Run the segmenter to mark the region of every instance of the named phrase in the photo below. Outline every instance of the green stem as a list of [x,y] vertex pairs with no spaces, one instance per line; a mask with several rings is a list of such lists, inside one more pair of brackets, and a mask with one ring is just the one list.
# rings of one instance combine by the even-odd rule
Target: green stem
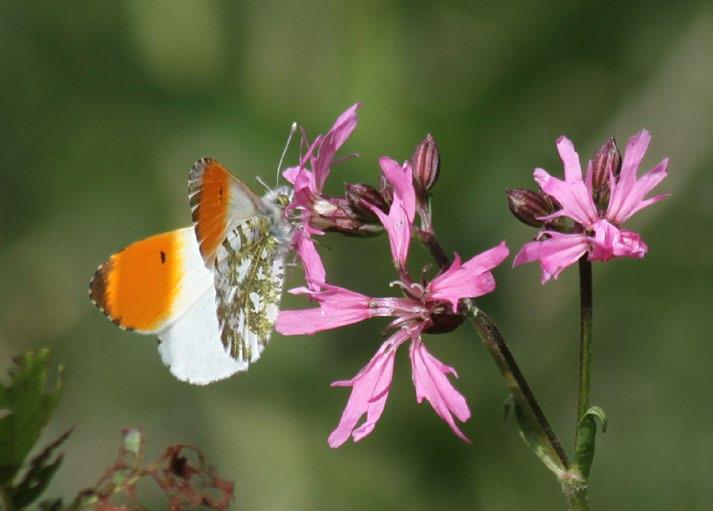
[[[569,466],[569,462],[566,454],[537,401],[530,387],[508,347],[502,335],[491,318],[468,300],[467,304],[472,325],[481,338],[499,369],[525,420],[534,427],[532,434],[536,439],[537,446],[531,445],[540,459],[560,478]],[[528,439],[524,437],[525,441],[529,443]]]
[[[487,348],[500,371],[516,403],[515,411],[520,427],[521,436],[545,465],[557,476],[570,511],[588,511],[588,476],[594,449],[594,437],[596,433],[596,424],[589,411],[590,370],[592,310],[592,286],[591,263],[584,258],[580,262],[580,275],[582,306],[581,321],[580,388],[578,410],[577,442],[575,446],[575,462],[571,464],[560,442],[552,429],[497,326],[489,316],[475,306],[472,300],[464,300],[471,323]],[[422,242],[439,266],[443,269],[450,265],[450,259],[443,249],[430,225],[418,232]]]
[[579,261],[580,297],[580,341],[579,364],[579,382],[577,416],[577,421],[578,425],[583,418],[590,406],[591,364],[592,318],[592,265],[585,254]]

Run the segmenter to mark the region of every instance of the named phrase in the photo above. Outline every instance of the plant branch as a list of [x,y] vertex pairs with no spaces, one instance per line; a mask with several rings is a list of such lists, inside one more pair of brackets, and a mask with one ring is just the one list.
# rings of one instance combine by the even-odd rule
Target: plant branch
[[[528,439],[524,438],[546,465],[559,476],[569,467],[569,461],[566,454],[537,401],[530,387],[508,347],[502,335],[491,318],[468,300],[467,305],[470,315],[471,323],[490,352],[518,406],[525,419],[530,425],[534,425],[535,429],[532,433],[539,445],[533,445]],[[537,451],[543,449],[542,453]]]
[[592,266],[585,253],[579,261],[580,299],[580,336],[579,369],[579,383],[578,396],[577,419],[578,423],[582,420],[590,406],[591,364],[592,320],[593,307],[592,292]]
[[[537,401],[529,385],[496,325],[490,317],[475,306],[471,300],[465,300],[472,325],[489,351],[500,371],[517,405],[516,410],[521,427],[521,433],[524,439],[546,465],[561,479],[569,467],[569,461],[566,454]],[[419,231],[419,235],[426,248],[442,269],[449,266],[451,261],[430,228],[428,231]]]

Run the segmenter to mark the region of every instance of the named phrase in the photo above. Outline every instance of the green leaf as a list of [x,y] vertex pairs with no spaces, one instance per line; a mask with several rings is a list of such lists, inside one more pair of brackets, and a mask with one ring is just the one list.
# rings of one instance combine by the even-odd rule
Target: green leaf
[[519,428],[520,436],[547,468],[559,477],[566,469],[560,460],[552,450],[545,435],[541,431],[524,412],[523,408],[515,400],[514,404],[515,414]]
[[604,411],[601,407],[597,406],[591,406],[585,413],[582,419],[588,416],[595,417],[599,419],[601,423],[601,428],[602,432],[606,432],[608,424],[608,420]]
[[11,497],[15,508],[20,509],[25,507],[32,503],[39,497],[48,485],[63,460],[63,455],[61,454],[54,456],[56,449],[69,437],[73,430],[73,428],[64,433],[41,451],[30,463],[29,467],[21,481],[12,488],[11,493]]
[[10,482],[20,469],[24,460],[39,438],[41,430],[46,424],[55,408],[61,391],[62,371],[61,366],[55,384],[49,389],[47,389],[49,349],[44,348],[36,352],[31,351],[15,360],[15,365],[9,372],[10,380],[8,385],[0,385],[0,409],[13,411],[0,420],[0,486]]
[[605,413],[601,407],[593,406],[587,410],[578,423],[577,430],[575,450],[575,462],[579,469],[586,479],[589,475],[594,456],[596,441],[597,426],[596,419],[600,419],[602,432],[605,432],[607,428],[607,418]]

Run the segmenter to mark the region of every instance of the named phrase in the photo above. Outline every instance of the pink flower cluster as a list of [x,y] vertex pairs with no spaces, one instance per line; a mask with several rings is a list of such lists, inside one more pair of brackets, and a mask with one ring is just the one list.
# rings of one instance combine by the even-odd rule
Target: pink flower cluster
[[[422,336],[445,318],[456,318],[456,323],[462,321],[462,313],[459,309],[459,300],[481,296],[494,290],[495,282],[491,270],[505,259],[509,252],[505,242],[463,263],[457,253],[452,265],[429,282],[417,283],[412,280],[407,269],[407,261],[414,222],[416,203],[412,169],[408,163],[402,165],[384,156],[380,161],[382,174],[394,191],[388,214],[372,204],[371,209],[379,219],[388,235],[393,260],[400,278],[391,284],[401,289],[402,296],[379,298],[371,297],[326,282],[324,267],[306,229],[299,239],[298,246],[305,268],[306,287],[294,289],[290,292],[305,295],[317,303],[318,307],[280,312],[275,329],[284,335],[308,335],[353,324],[374,317],[394,317],[388,327],[392,332],[366,366],[353,379],[335,382],[333,386],[351,387],[351,394],[338,426],[329,437],[329,446],[341,446],[351,436],[356,442],[372,432],[384,409],[392,380],[396,352],[401,345],[408,343],[416,398],[419,403],[425,399],[460,438],[467,440],[454,420],[466,421],[471,415],[464,397],[451,385],[448,375],[457,376],[456,371],[433,356],[426,348]],[[312,163],[312,171],[304,169],[288,169],[287,174],[294,183],[296,202],[304,211],[312,211],[319,202],[329,164]],[[333,157],[332,147],[339,147],[353,127],[355,106],[340,117],[330,133],[336,134],[328,145],[329,150],[318,154]]]
[[592,160],[583,179],[579,158],[571,141],[563,136],[558,139],[557,147],[564,166],[565,176],[564,181],[552,176],[546,171],[539,168],[534,171],[534,178],[543,192],[562,207],[558,211],[539,220],[551,220],[565,216],[575,222],[574,232],[565,233],[546,228],[538,235],[538,239],[524,245],[513,261],[515,266],[532,261],[539,260],[541,266],[543,283],[558,276],[561,271],[576,262],[586,253],[590,261],[607,261],[616,257],[643,258],[648,248],[638,234],[619,227],[638,211],[666,197],[662,195],[645,198],[667,175],[668,158],[637,179],[637,172],[651,139],[648,131],[642,130],[628,141],[620,173],[617,177],[611,168],[605,183],[610,194],[607,208],[598,210],[594,198],[593,177],[594,171]]
[[[380,191],[366,184],[348,184],[345,198],[325,197],[324,186],[336,154],[356,127],[358,103],[341,114],[331,129],[311,142],[304,141],[306,152],[298,166],[286,169],[283,176],[294,186],[293,198],[286,211],[298,211],[300,220],[293,243],[305,269],[306,286],[290,290],[310,299],[317,307],[280,311],[275,328],[284,335],[306,335],[350,325],[375,317],[393,317],[387,328],[390,334],[364,368],[353,379],[334,382],[332,386],[351,387],[351,393],[338,425],[329,437],[329,445],[336,448],[352,437],[355,442],[370,434],[383,413],[392,380],[396,353],[400,346],[408,344],[417,402],[428,401],[434,410],[462,440],[468,440],[455,422],[469,419],[470,411],[465,399],[453,386],[448,376],[457,376],[455,369],[441,362],[427,350],[422,334],[449,332],[463,322],[465,309],[461,301],[491,293],[496,287],[491,271],[510,254],[505,242],[463,262],[457,253],[452,263],[431,280],[413,281],[407,265],[417,208],[421,222],[421,235],[432,234],[428,195],[438,176],[440,162],[435,142],[429,135],[417,149],[411,163],[400,164],[386,156],[379,159],[382,181]],[[579,158],[570,140],[561,136],[556,143],[566,173],[563,181],[538,168],[533,175],[541,191],[517,189],[508,192],[512,212],[523,222],[543,228],[534,241],[527,243],[515,257],[514,265],[539,260],[544,283],[586,255],[590,261],[606,261],[616,257],[643,257],[648,248],[639,235],[620,226],[637,212],[666,196],[646,197],[666,177],[667,158],[638,179],[637,172],[650,141],[650,134],[643,130],[628,141],[623,162],[613,139],[599,151],[583,177]],[[400,290],[400,297],[371,297],[327,282],[325,269],[312,237],[330,230],[352,235],[370,234],[386,231],[398,279],[390,284]]]

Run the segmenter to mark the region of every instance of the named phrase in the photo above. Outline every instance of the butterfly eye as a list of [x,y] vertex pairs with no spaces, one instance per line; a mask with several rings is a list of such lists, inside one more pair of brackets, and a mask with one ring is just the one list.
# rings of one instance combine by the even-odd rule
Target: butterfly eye
[[290,201],[289,196],[283,193],[278,193],[275,200],[276,200],[276,204],[282,208],[286,208]]

